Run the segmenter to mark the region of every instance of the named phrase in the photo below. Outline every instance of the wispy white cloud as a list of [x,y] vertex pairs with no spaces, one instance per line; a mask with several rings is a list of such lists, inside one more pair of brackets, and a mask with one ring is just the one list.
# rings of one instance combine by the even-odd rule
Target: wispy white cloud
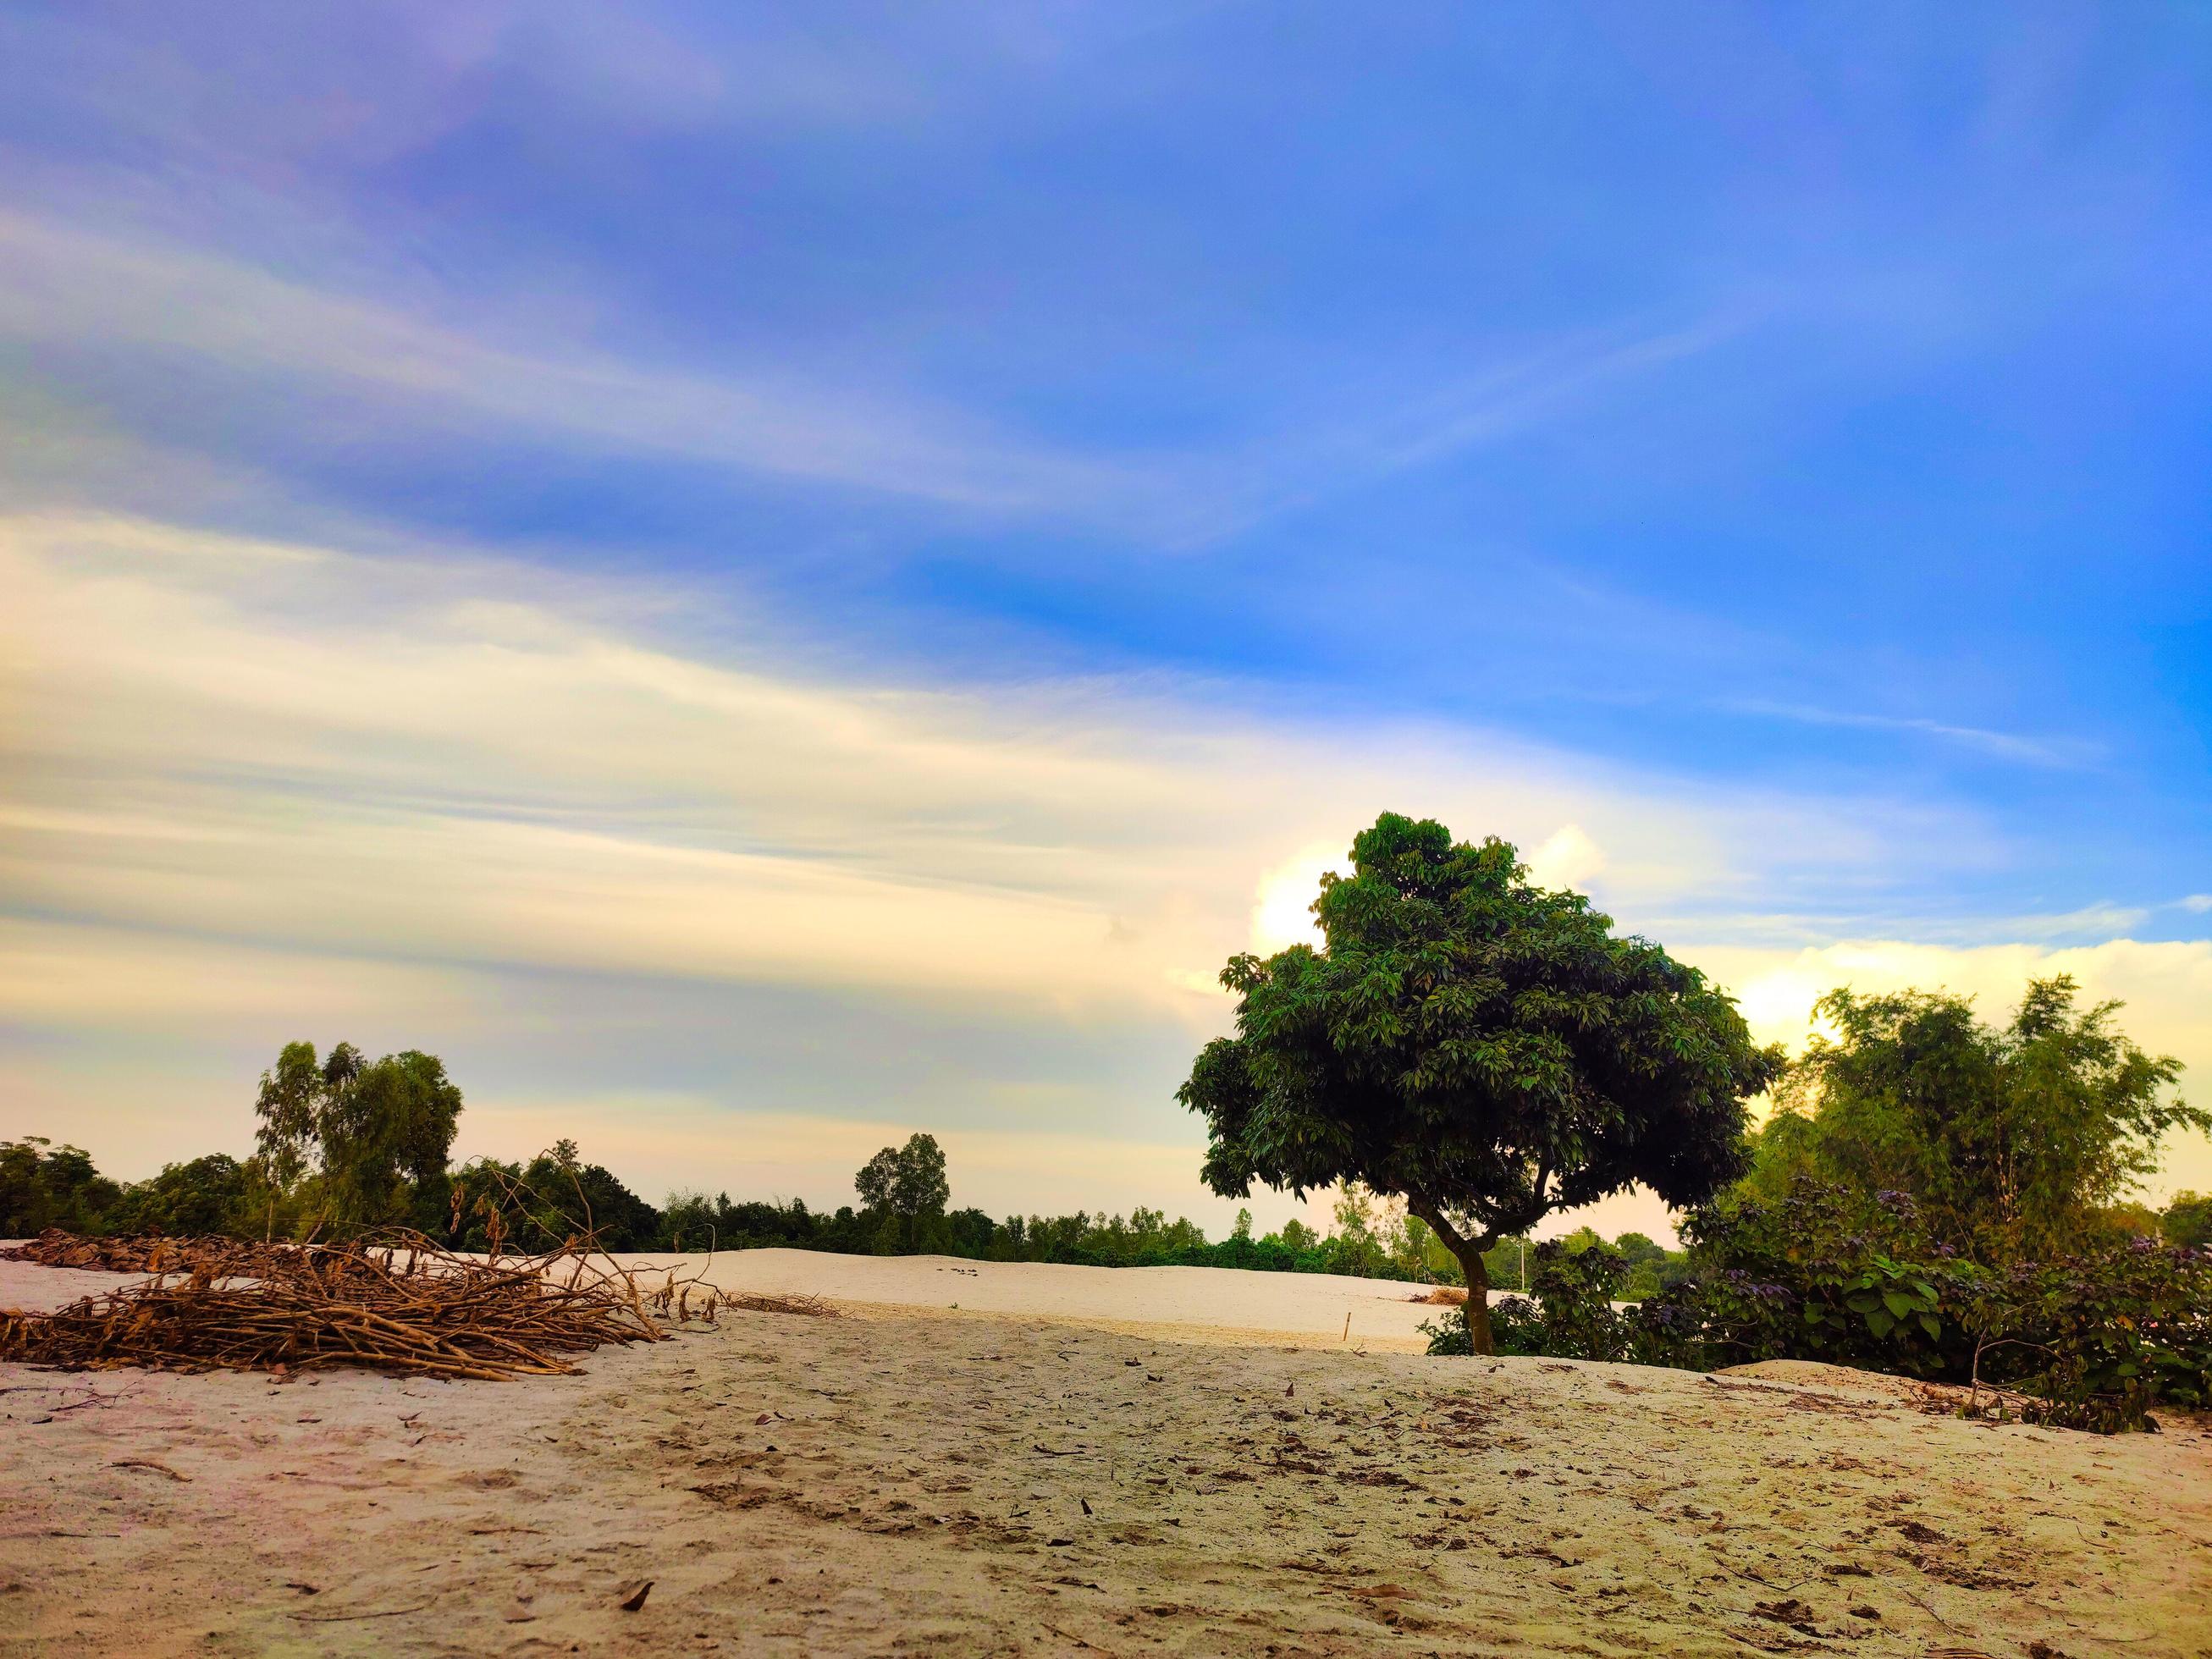
[[1605,870],[1607,860],[1604,850],[1576,823],[1565,824],[1528,854],[1527,860],[1534,881],[1547,887],[1585,889]]
[[2030,915],[1988,920],[1979,924],[1986,934],[2029,941],[2090,940],[2123,937],[2140,927],[2152,915],[2150,909],[2100,902],[2067,912]]
[[1327,410],[1312,410],[1300,425],[1286,423],[1210,459],[1184,525],[1170,526],[1170,538],[1185,548],[1200,547],[1351,492],[1559,422],[1669,367],[1723,345],[1755,325],[1759,317],[1751,310],[1718,309],[1688,323],[1574,331],[1541,340],[1498,343],[1470,355],[1472,366],[1435,365],[1420,379],[1358,377],[1327,387]]
[[211,1030],[323,1030],[361,1025],[394,1030],[471,1013],[484,991],[468,974],[437,963],[337,955],[314,950],[270,950],[128,925],[102,925],[0,915],[0,1019],[20,1029],[54,1033],[75,1029],[118,1032],[136,1043],[164,1043]]
[[1725,705],[1733,710],[1746,714],[1826,726],[1883,731],[1924,736],[1982,752],[1996,758],[2046,768],[2078,768],[2090,764],[2095,756],[2087,746],[2076,741],[2026,735],[1947,722],[1927,717],[1891,715],[1825,708],[1808,705],[1757,700],[1739,700]]
[[[476,446],[515,435],[598,454],[676,459],[802,484],[867,491],[961,513],[1069,524],[1156,546],[1200,550],[1335,495],[1561,418],[1622,385],[1734,337],[1750,319],[1722,314],[1684,326],[1580,331],[1559,338],[1501,344],[1467,363],[1406,369],[1365,384],[1328,386],[1323,405],[1204,446],[1137,448],[1063,444],[1023,433],[884,371],[865,381],[812,364],[750,357],[706,366],[641,359],[592,345],[579,318],[544,313],[540,301],[503,300],[495,309],[454,295],[427,271],[363,250],[354,237],[289,225],[301,208],[277,201],[273,234],[317,246],[306,269],[276,269],[237,252],[81,210],[67,219],[0,205],[0,337],[42,352],[73,349],[134,364],[122,384],[167,388],[178,363],[195,364],[222,381],[341,398],[348,424],[399,434],[444,429]],[[158,453],[160,447],[131,430],[128,409],[67,411],[93,427],[76,441]]]
[[334,383],[353,397],[384,397],[475,425],[479,441],[486,422],[556,438],[744,468],[768,475],[863,488],[964,508],[1100,517],[1139,511],[1155,483],[1107,463],[1024,442],[936,400],[876,386],[830,390],[821,379],[771,368],[714,374],[620,358],[568,343],[505,338],[491,319],[434,314],[450,297],[382,271],[380,288],[417,293],[417,306],[359,297],[328,283],[294,279],[222,253],[132,234],[94,231],[21,213],[0,212],[0,336],[46,347],[73,343],[112,353],[123,347],[204,359],[230,374],[281,376]]
[[[1416,729],[1340,732],[1255,720],[1158,686],[1080,683],[977,694],[809,678],[755,639],[724,659],[684,653],[637,630],[649,599],[615,602],[512,568],[370,558],[125,521],[18,520],[0,532],[9,726],[0,873],[18,903],[117,921],[389,954],[975,993],[1076,1004],[1176,1000],[1244,941],[1257,873],[1391,805],[1433,811],[1467,833],[1504,832],[1535,843],[1565,826],[1608,849],[1604,890],[1618,904],[1649,907],[1820,879],[1822,865],[1880,866],[1875,815],[1844,803],[1688,789],[1498,739]],[[1945,840],[1970,857],[1978,832],[1953,821]]]

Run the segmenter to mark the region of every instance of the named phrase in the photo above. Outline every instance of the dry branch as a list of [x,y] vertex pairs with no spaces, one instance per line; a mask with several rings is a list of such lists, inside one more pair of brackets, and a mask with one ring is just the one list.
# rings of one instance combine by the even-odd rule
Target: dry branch
[[[79,1370],[125,1367],[297,1370],[344,1364],[393,1372],[496,1380],[573,1371],[567,1357],[606,1345],[665,1340],[669,1331],[650,1314],[633,1270],[574,1243],[540,1257],[481,1259],[454,1255],[420,1235],[396,1234],[349,1244],[265,1245],[209,1239],[124,1242],[152,1247],[134,1256],[108,1242],[42,1240],[28,1249],[76,1264],[157,1273],[154,1281],[83,1298],[50,1315],[0,1311],[0,1359]],[[672,1322],[714,1318],[719,1291],[674,1281],[651,1296]]]
[[156,1236],[105,1238],[84,1237],[50,1228],[27,1243],[0,1249],[0,1260],[21,1261],[41,1266],[131,1273],[174,1272],[207,1264],[216,1267],[218,1277],[254,1274],[273,1259],[281,1260],[301,1247],[286,1244],[267,1244],[217,1237],[181,1238]]

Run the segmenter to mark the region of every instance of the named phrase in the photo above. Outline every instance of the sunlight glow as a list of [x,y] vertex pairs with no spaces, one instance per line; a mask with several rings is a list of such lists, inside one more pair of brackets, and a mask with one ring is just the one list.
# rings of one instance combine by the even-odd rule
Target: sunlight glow
[[1260,884],[1252,914],[1252,945],[1255,950],[1267,955],[1300,943],[1320,949],[1322,937],[1310,908],[1318,894],[1321,878],[1326,872],[1348,873],[1349,859],[1344,853],[1325,845],[1308,846],[1291,859],[1271,870]]

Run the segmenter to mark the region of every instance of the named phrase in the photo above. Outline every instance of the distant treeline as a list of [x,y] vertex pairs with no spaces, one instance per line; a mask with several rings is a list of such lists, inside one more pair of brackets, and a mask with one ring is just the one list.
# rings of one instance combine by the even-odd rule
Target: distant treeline
[[[1457,1263],[1421,1222],[1355,1190],[1340,1197],[1328,1232],[1296,1219],[1256,1237],[1246,1209],[1226,1237],[1210,1242],[1199,1224],[1156,1209],[994,1218],[977,1207],[947,1208],[942,1153],[926,1133],[878,1154],[856,1183],[860,1203],[817,1210],[799,1199],[735,1200],[726,1193],[674,1192],[655,1206],[564,1139],[526,1163],[481,1158],[451,1168],[425,1193],[398,1182],[385,1221],[416,1225],[458,1248],[545,1249],[588,1229],[611,1250],[691,1252],[775,1247],[872,1255],[940,1254],[975,1260],[1056,1262],[1106,1267],[1186,1266],[1340,1274],[1453,1285],[1463,1282]],[[102,1176],[82,1149],[30,1138],[0,1143],[0,1237],[27,1237],[50,1226],[88,1235],[218,1234],[255,1238],[339,1232],[316,1174],[272,1182],[265,1158],[208,1154],[128,1184]],[[1609,1242],[1626,1266],[1615,1297],[1630,1302],[1659,1295],[1691,1274],[1690,1256],[1632,1231]],[[2180,1246],[2212,1244],[2212,1199],[2184,1193],[2162,1214],[2130,1206],[2112,1214],[2134,1231]],[[1506,1238],[1485,1255],[1492,1286],[1510,1292],[1533,1273],[1528,1240]],[[1602,1241],[1587,1226],[1562,1241],[1571,1252]]]
[[[945,1154],[928,1133],[881,1151],[855,1174],[855,1203],[819,1211],[798,1200],[733,1201],[726,1193],[673,1192],[657,1207],[564,1139],[526,1162],[449,1159],[463,1099],[436,1057],[412,1050],[373,1060],[346,1042],[323,1055],[302,1042],[288,1045],[259,1084],[256,1151],[246,1159],[210,1153],[130,1184],[101,1176],[84,1151],[34,1138],[0,1142],[0,1236],[23,1237],[52,1226],[87,1234],[226,1234],[243,1237],[343,1237],[374,1228],[409,1225],[458,1248],[544,1250],[588,1232],[612,1251],[698,1251],[774,1246],[881,1255],[937,1253],[981,1260],[1128,1266],[1204,1266],[1462,1283],[1459,1263],[1422,1220],[1355,1186],[1341,1193],[1327,1233],[1295,1218],[1259,1237],[1247,1209],[1221,1241],[1158,1210],[994,1218],[976,1207],[951,1208]],[[2161,1213],[2112,1200],[2112,1189],[2150,1170],[2157,1122],[2135,1123],[2173,1064],[2148,1061],[2107,1030],[2110,1004],[2069,1022],[2071,985],[2035,986],[2014,1033],[1983,1028],[1963,1000],[1916,994],[1863,1004],[1840,992],[1823,1005],[1848,1030],[1847,1047],[1817,1042],[1781,1091],[1783,1108],[1756,1138],[1752,1172],[1729,1201],[1777,1202],[1805,1180],[1830,1181],[1871,1199],[1911,1194],[1948,1255],[1996,1261],[2057,1256],[2100,1238],[2133,1238],[2192,1249],[2212,1244],[2212,1200],[2183,1193]],[[2001,1146],[2039,1149],[2034,1164],[2015,1156],[2009,1183],[1992,1187],[1977,1143],[1956,1152],[1944,1139],[1980,1132],[1964,1107],[1905,1116],[1925,1091],[1900,1085],[1928,1050],[1942,1080],[1989,1074],[1984,1113],[2003,1119],[1987,1137]],[[1691,1274],[1691,1258],[1632,1231],[1611,1243],[1620,1268],[1613,1298],[1638,1301],[1672,1291]],[[1534,1278],[1525,1239],[1505,1237],[1483,1255],[1491,1285],[1509,1291]],[[1586,1227],[1565,1241],[1572,1255],[1601,1241]],[[2068,1045],[2057,1060],[2041,1052],[2059,1037]],[[1889,1026],[1912,1028],[1908,1045]]]
[[[877,1155],[855,1182],[860,1203],[819,1210],[798,1199],[733,1200],[727,1193],[675,1192],[655,1206],[564,1139],[526,1163],[481,1158],[450,1169],[434,1195],[399,1192],[393,1217],[463,1249],[546,1249],[588,1229],[611,1250],[693,1252],[775,1247],[876,1255],[941,1254],[974,1260],[1055,1262],[1107,1267],[1186,1266],[1345,1274],[1429,1283],[1461,1283],[1459,1266],[1418,1219],[1390,1212],[1363,1192],[1344,1195],[1326,1233],[1294,1218],[1277,1231],[1255,1237],[1249,1210],[1241,1210],[1228,1237],[1210,1242],[1199,1224],[1156,1209],[994,1218],[976,1206],[948,1209],[942,1152],[926,1133]],[[316,1228],[320,1194],[312,1174],[274,1182],[264,1158],[208,1154],[131,1184],[102,1176],[85,1152],[33,1138],[0,1143],[0,1237],[25,1237],[52,1226],[88,1235],[223,1234],[244,1237],[300,1237]],[[1633,1231],[1612,1242],[1630,1264],[1624,1297],[1655,1294],[1686,1272],[1686,1257]],[[1528,1242],[1508,1238],[1487,1256],[1492,1284],[1508,1289],[1523,1283]],[[1572,1241],[1579,1246],[1599,1237],[1586,1227]]]

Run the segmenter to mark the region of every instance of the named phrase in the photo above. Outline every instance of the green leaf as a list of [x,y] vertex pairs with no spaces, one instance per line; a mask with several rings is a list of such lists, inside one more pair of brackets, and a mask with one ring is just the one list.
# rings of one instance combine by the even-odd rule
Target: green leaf
[[1918,1316],[1917,1322],[1930,1340],[1939,1339],[1941,1331],[1940,1322],[1933,1313],[1923,1312]]
[[1877,1308],[1866,1316],[1869,1327],[1877,1338],[1885,1338],[1889,1336],[1897,1325],[1897,1320],[1884,1309]]
[[1890,1314],[1898,1319],[1904,1319],[1916,1311],[1916,1303],[1911,1297],[1896,1291],[1887,1291],[1882,1293],[1881,1300]]

